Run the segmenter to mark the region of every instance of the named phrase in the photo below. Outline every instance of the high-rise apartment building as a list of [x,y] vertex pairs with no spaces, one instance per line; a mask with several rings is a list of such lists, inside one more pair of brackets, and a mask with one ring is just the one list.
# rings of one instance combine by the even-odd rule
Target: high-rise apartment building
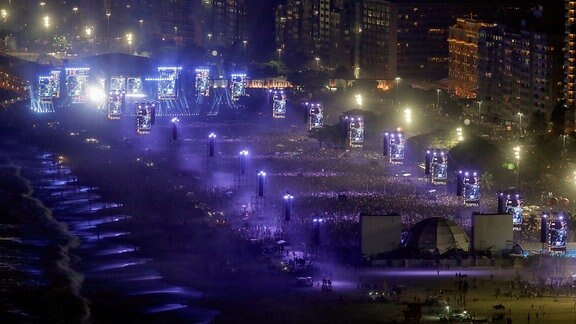
[[471,19],[458,18],[455,25],[450,27],[448,40],[449,48],[449,78],[454,81],[453,88],[457,96],[471,98],[476,97],[478,56],[478,36],[480,28],[485,28],[492,25]]
[[276,9],[276,47],[288,53],[299,53],[307,55],[312,58],[317,58],[321,61],[323,66],[337,66],[341,65],[352,67],[352,57],[353,35],[352,30],[353,26],[351,6],[352,2],[343,0],[334,1],[322,0],[286,0]]
[[[135,38],[141,40],[155,38],[172,39],[178,43],[198,43],[197,32],[195,29],[198,25],[197,21],[200,17],[197,7],[197,1],[183,0],[171,0],[167,1],[147,0],[104,0],[104,5],[101,9],[94,13],[106,20],[107,28],[112,30],[112,33],[119,34],[129,31],[134,34]],[[87,3],[79,9],[88,8],[94,5],[95,1],[83,0]]]
[[576,1],[570,0],[565,0],[566,11],[565,20],[565,38],[564,77],[564,97],[566,101],[566,104],[570,110],[575,110],[576,106]]
[[398,17],[397,21],[398,29],[397,35],[398,45],[398,76],[404,79],[421,80],[438,80],[448,77],[449,69],[449,50],[448,46],[449,28],[455,24],[458,18],[467,18],[485,21],[498,21],[497,16],[505,12],[521,11],[532,6],[535,0],[508,0],[488,1],[466,0],[389,0],[396,5]]
[[361,76],[374,77],[393,79],[396,75],[396,54],[397,44],[396,33],[397,29],[396,24],[396,13],[395,8],[389,1],[379,0],[364,0],[359,16],[360,26],[358,33],[359,41],[357,51],[359,52],[355,63],[356,71],[359,67]]
[[[258,15],[262,13],[257,11],[258,6],[268,8],[255,0],[250,1],[246,0],[105,0],[104,8],[100,14],[104,18],[106,13],[110,13],[109,19],[114,29],[120,27],[125,28],[130,27],[136,31],[141,31],[145,36],[167,39],[174,39],[177,43],[186,44],[195,44],[199,46],[216,48],[223,47],[228,47],[234,44],[240,44],[250,38],[247,21],[249,11]],[[274,12],[269,12],[267,16],[272,16]],[[258,23],[259,19],[255,19],[254,24]],[[265,31],[259,30],[259,34]]]
[[397,53],[398,57],[397,64],[397,75],[404,79],[417,79],[433,80],[446,78],[448,74],[448,45],[446,41],[448,36],[448,28],[455,23],[456,17],[452,16],[452,11],[457,11],[458,6],[448,6],[444,3],[439,1],[395,1],[397,8]]
[[550,29],[543,25],[523,20],[520,26],[512,26],[498,25],[481,29],[479,33],[478,50],[479,55],[478,70],[478,99],[483,101],[483,107],[489,108],[494,114],[506,119],[519,120],[523,115],[526,121],[536,111],[543,112],[549,116],[552,110],[557,104],[562,95],[562,32],[555,29]]
[[204,12],[205,16],[204,19],[205,41],[212,47],[227,47],[242,42],[248,38],[246,21],[247,11],[247,0],[202,0],[205,9]]
[[305,53],[311,51],[313,47],[313,42],[312,35],[313,25],[310,18],[313,18],[313,14],[312,1],[302,0],[288,0],[277,7],[275,15],[275,39],[276,47],[295,52]]
[[396,61],[396,15],[394,7],[389,1],[379,0],[363,0],[359,1],[347,0],[286,0],[276,10],[276,47],[285,52],[302,53],[320,61],[323,66],[333,68],[343,66],[355,70],[356,75],[364,77],[393,78],[395,74]]

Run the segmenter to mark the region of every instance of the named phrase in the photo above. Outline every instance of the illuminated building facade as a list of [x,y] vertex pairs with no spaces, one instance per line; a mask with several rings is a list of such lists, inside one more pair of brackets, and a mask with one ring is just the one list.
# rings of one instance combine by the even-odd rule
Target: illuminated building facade
[[204,29],[205,33],[204,37],[208,47],[216,47],[227,46],[244,41],[248,38],[247,33],[246,17],[247,13],[247,0],[202,0],[204,11],[204,21],[205,25]]
[[566,8],[565,31],[565,46],[564,69],[564,95],[568,108],[574,112],[576,105],[576,1],[566,0],[565,3]]
[[[131,29],[139,41],[144,41],[152,37],[173,40],[178,43],[198,43],[199,41],[196,36],[200,18],[197,1],[181,0],[160,1],[152,0],[104,0],[104,6],[92,11],[103,17],[108,13],[110,14],[106,22],[112,33],[119,28],[126,28]],[[79,12],[98,2],[85,0],[85,5],[80,6]]]
[[410,80],[426,80],[430,81],[443,79],[449,76],[449,48],[448,44],[449,28],[455,24],[458,18],[464,17],[487,21],[492,21],[496,13],[521,10],[525,7],[530,7],[534,5],[534,0],[500,0],[496,3],[488,1],[464,0],[391,0],[397,7],[397,75],[403,79]]
[[397,30],[396,23],[396,15],[395,6],[388,1],[378,0],[365,0],[359,15],[360,27],[358,31],[359,45],[356,50],[359,52],[355,56],[355,66],[360,69],[360,75],[363,77],[380,77],[392,79],[396,76],[396,53],[397,43],[396,34]]
[[345,0],[334,1],[324,0],[286,0],[276,8],[276,47],[283,50],[288,55],[293,55],[303,54],[309,56],[311,61],[317,57],[323,66],[337,66],[342,65],[351,67],[353,47],[354,43],[353,22],[353,16],[354,2]]
[[415,79],[440,79],[447,77],[448,46],[446,42],[449,26],[454,20],[449,18],[449,11],[444,3],[434,2],[404,2],[398,1],[397,6],[398,15],[397,24],[398,53],[397,72],[402,78]]
[[525,116],[527,123],[535,111],[543,112],[548,116],[557,104],[562,96],[562,52],[563,38],[562,31],[541,20],[540,14],[536,14],[535,19],[523,19],[518,26],[500,25],[484,28],[479,31],[478,51],[479,55],[478,66],[478,99],[483,100],[482,106],[491,111],[494,115],[511,120],[517,120],[519,113]]
[[478,46],[478,36],[480,28],[484,28],[492,25],[472,19],[468,19],[458,18],[456,24],[449,28],[449,35],[448,39],[449,49],[449,77],[457,82],[454,85],[454,89],[457,96],[472,98],[476,96],[475,91],[477,84]]
[[282,50],[283,56],[298,53],[309,56],[311,63],[318,57],[319,65],[334,68],[342,66],[355,70],[355,75],[365,77],[394,78],[396,65],[396,18],[395,7],[389,1],[379,0],[364,0],[360,1],[344,0],[331,1],[327,0],[286,0],[276,9],[276,48]]

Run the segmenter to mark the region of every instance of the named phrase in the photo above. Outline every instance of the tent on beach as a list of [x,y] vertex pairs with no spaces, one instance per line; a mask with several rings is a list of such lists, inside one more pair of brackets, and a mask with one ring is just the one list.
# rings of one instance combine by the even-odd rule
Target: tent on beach
[[434,217],[422,221],[414,225],[409,231],[405,246],[406,247],[420,251],[424,253],[443,255],[449,252],[469,251],[470,243],[467,235],[457,224],[450,220],[444,218]]

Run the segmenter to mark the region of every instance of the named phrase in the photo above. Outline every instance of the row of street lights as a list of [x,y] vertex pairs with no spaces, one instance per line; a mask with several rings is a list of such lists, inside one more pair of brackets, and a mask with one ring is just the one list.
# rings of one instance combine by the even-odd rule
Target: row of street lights
[[[284,203],[283,211],[284,221],[288,222],[291,221],[293,204],[295,197],[288,191],[282,196]],[[257,174],[258,181],[257,194],[258,198],[264,198],[265,194],[265,187],[266,171],[260,170]],[[313,220],[313,241],[314,245],[320,245],[320,225],[324,219],[315,217]],[[239,152],[240,162],[240,174],[245,176],[247,168],[249,153],[246,149]],[[208,155],[211,159],[215,156],[216,134],[212,132],[208,136]],[[180,120],[177,118],[172,118],[172,138],[175,142],[178,137],[178,124]]]
[[[283,198],[285,202],[284,213],[284,217],[286,221],[290,221],[291,217],[292,204],[295,197],[288,192],[287,191]],[[257,174],[258,181],[257,194],[258,197],[263,198],[265,195],[265,186],[266,171],[260,170]],[[240,164],[240,173],[243,177],[246,174],[249,154],[248,150],[243,150],[239,152]],[[215,155],[215,148],[216,134],[212,132],[208,137],[208,156],[212,159]],[[173,120],[173,139],[176,140],[177,138],[176,131],[177,127],[176,125],[178,121]]]
[[[110,34],[110,19],[112,15],[111,11],[107,10],[105,14],[106,20],[106,32],[109,37]],[[50,28],[52,24],[50,16],[46,15],[42,19],[44,28]],[[5,23],[9,15],[7,9],[0,9],[0,16]],[[174,33],[174,37],[176,41],[178,38],[179,29],[178,25],[173,27]],[[242,40],[244,55],[246,55],[248,40]],[[140,33],[144,32],[143,31],[143,27],[144,19],[138,19]],[[210,50],[211,46],[212,33],[207,33],[208,41],[208,47]],[[282,57],[282,48],[277,49],[278,55],[278,60],[281,61]],[[316,56],[315,60],[317,69],[319,69],[320,65],[320,58]],[[79,10],[79,7],[73,7],[73,12],[76,17]],[[46,4],[44,1],[39,4],[44,8]],[[127,37],[129,48],[132,45],[130,40],[128,40],[128,35]],[[89,33],[91,34],[93,32],[93,28]],[[131,47],[130,50],[131,53]]]

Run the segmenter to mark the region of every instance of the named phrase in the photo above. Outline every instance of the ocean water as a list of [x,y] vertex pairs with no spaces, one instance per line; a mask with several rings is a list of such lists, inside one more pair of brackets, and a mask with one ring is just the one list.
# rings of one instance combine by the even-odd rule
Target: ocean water
[[[79,244],[78,240],[67,231],[67,227],[55,220],[49,209],[44,206],[42,202],[34,197],[31,183],[21,175],[21,168],[12,157],[25,155],[29,149],[4,140],[0,145],[0,297],[0,318],[8,319],[10,323],[26,323],[40,321],[64,321],[83,322],[90,316],[86,300],[79,295],[82,280],[80,275],[71,268],[72,255],[68,252]],[[62,303],[60,307],[54,307],[58,302]]]
[[[118,238],[132,234],[125,231],[107,230],[102,226],[108,223],[128,219],[133,215],[114,214],[122,202],[103,201],[94,188],[79,184],[69,168],[58,162],[54,155],[5,138],[0,141],[0,208],[3,212],[0,216],[0,318],[7,319],[12,323],[39,322],[61,320],[81,323],[93,317],[102,321],[125,318],[142,322],[207,323],[213,320],[220,312],[195,306],[203,293],[188,287],[180,287],[169,284],[151,264],[152,260],[136,253],[139,247],[117,242]],[[61,311],[56,311],[37,305],[68,305],[68,307],[52,307]],[[64,286],[66,293],[54,294]]]

